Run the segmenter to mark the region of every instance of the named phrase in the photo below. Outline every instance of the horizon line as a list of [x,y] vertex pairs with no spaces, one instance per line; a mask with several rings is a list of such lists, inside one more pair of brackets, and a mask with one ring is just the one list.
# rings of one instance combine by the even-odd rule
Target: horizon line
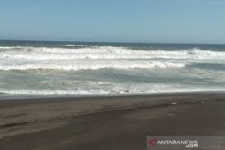
[[118,41],[120,42],[112,41],[87,41],[71,40],[41,40],[37,39],[33,40],[21,39],[0,39],[0,41],[16,41],[27,42],[25,41],[30,42],[69,42],[86,43],[105,43],[122,44],[175,44],[186,45],[184,44],[190,45],[188,44],[193,45],[225,45],[225,43],[195,43],[189,42],[185,43],[179,42],[128,42]]

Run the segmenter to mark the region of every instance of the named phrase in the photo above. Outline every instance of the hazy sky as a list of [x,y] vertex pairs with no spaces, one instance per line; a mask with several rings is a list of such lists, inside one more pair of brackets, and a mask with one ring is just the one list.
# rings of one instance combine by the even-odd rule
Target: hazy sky
[[18,39],[41,40],[64,40],[87,41],[104,41],[137,42],[166,42],[197,43],[221,43],[225,44],[225,0],[0,0],[0,39]]

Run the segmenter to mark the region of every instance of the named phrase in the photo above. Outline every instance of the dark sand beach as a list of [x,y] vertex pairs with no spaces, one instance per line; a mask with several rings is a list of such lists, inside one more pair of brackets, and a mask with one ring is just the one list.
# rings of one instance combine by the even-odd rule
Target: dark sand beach
[[91,150],[142,150],[146,149],[146,136],[149,135],[153,136],[164,135],[170,136],[175,135],[206,136],[214,135],[225,136],[225,95],[216,93],[201,94],[197,93],[190,93],[188,94],[178,94],[139,96],[98,97],[57,98],[25,100],[12,100],[0,101],[0,150]]

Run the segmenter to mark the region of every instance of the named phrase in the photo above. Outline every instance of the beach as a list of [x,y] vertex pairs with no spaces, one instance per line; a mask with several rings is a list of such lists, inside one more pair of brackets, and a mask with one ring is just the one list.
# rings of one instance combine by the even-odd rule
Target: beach
[[0,101],[0,149],[5,150],[81,150],[137,150],[146,149],[146,136],[221,136],[225,137],[225,94],[212,92],[210,93],[187,93],[169,94],[147,95],[114,96],[86,97],[51,98],[11,100]]

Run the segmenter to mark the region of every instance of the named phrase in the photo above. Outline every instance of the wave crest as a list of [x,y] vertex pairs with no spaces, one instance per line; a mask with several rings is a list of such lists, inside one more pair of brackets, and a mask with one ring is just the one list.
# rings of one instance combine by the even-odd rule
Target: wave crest
[[8,71],[13,70],[60,70],[69,71],[88,70],[109,69],[111,68],[116,69],[132,69],[136,68],[143,69],[162,68],[181,68],[185,67],[185,64],[183,63],[164,62],[154,61],[138,61],[132,62],[126,61],[116,62],[114,61],[110,62],[106,62],[102,61],[104,62],[87,62],[82,64],[78,64],[79,62],[71,64],[71,62],[65,64],[65,62],[61,64],[36,64],[32,64],[14,65],[4,66],[0,66],[0,70]]
[[75,48],[59,48],[37,47],[27,47],[29,46],[21,47],[17,46],[15,47],[0,47],[0,70],[8,71],[11,70],[45,70],[63,70],[67,71],[72,70],[72,71],[85,70],[92,70],[112,68],[115,69],[130,69],[139,68],[143,69],[162,68],[183,68],[187,65],[194,63],[206,63],[211,62],[225,64],[225,52],[221,51],[215,51],[194,49],[186,50],[132,50],[125,47],[101,46],[95,46]]
[[0,58],[4,59],[9,58],[16,59],[39,60],[54,60],[59,59],[63,60],[74,59],[152,59],[156,58],[169,59],[194,59],[194,60],[198,59],[202,60],[207,59],[225,59],[225,52],[218,51],[204,50],[195,49],[185,50],[176,50],[172,51],[166,50],[132,50],[124,47],[102,46],[91,46],[93,47],[70,48],[58,48],[36,47],[0,47]]

